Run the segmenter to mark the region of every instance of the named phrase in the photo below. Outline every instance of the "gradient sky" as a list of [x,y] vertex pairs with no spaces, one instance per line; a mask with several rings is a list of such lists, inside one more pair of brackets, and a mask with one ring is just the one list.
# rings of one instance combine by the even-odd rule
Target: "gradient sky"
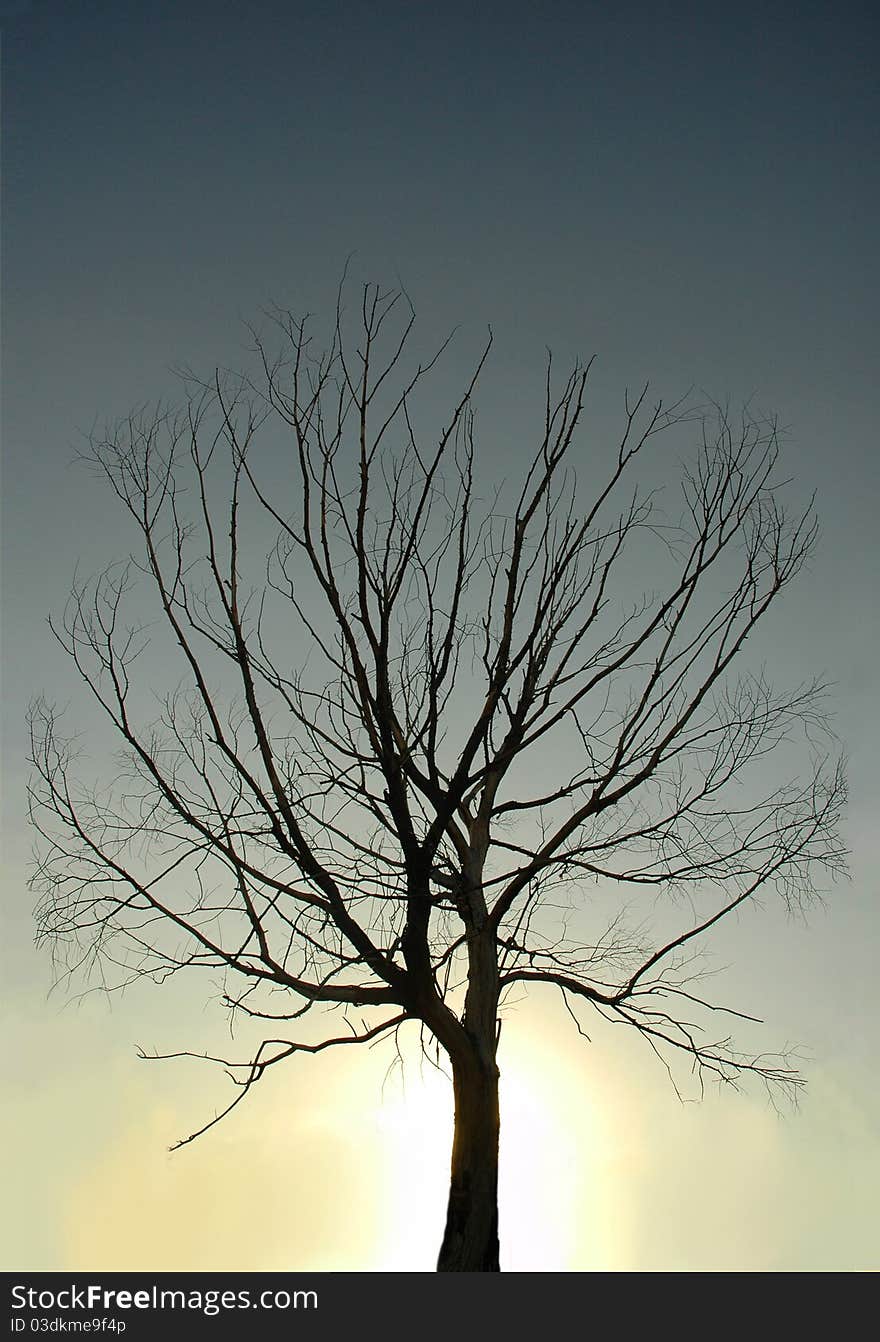
[[184,1064],[139,1064],[132,1045],[202,1047],[216,1037],[219,1018],[185,985],[68,1006],[48,994],[50,965],[32,949],[24,818],[25,704],[35,691],[81,704],[46,630],[45,614],[62,606],[75,563],[90,569],[128,549],[126,529],[92,479],[71,463],[81,431],[176,389],[170,367],[235,362],[246,338],[240,323],[271,301],[327,315],[347,255],[359,277],[407,285],[428,342],[460,324],[450,372],[464,370],[490,322],[497,342],[478,407],[483,468],[506,470],[531,448],[520,427],[540,396],[545,345],[561,360],[596,353],[595,426],[613,425],[625,387],[650,383],[670,399],[690,388],[780,414],[795,491],[817,490],[822,539],[811,569],[779,608],[767,656],[784,679],[822,671],[835,681],[836,725],[849,756],[851,875],[803,925],[770,906],[742,917],[718,945],[727,999],[766,1018],[766,1047],[797,1041],[813,1056],[800,1112],[779,1118],[757,1093],[681,1105],[648,1051],[606,1029],[584,1046],[555,1001],[539,998],[518,1008],[503,1041],[502,1265],[517,1268],[876,1268],[880,1161],[877,1051],[878,685],[877,221],[878,41],[868,5],[805,6],[796,20],[737,5],[715,18],[682,6],[579,4],[207,3],[202,0],[37,0],[1,6],[3,81],[3,1040],[5,1189],[13,1190],[0,1260],[5,1268],[427,1268],[434,1262],[444,1209],[450,1115],[444,1085],[412,1063],[381,1086],[389,1055],[299,1062],[266,1083],[230,1122],[173,1158],[164,1149],[223,1101],[223,1079]]

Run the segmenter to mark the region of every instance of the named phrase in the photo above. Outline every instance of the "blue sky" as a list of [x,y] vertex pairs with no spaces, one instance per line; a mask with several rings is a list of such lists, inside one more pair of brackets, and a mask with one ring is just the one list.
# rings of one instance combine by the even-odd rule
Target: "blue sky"
[[[168,1025],[174,1013],[154,995],[74,1012],[46,999],[50,968],[32,949],[25,867],[30,841],[23,827],[24,707],[37,689],[76,704],[76,686],[54,651],[43,617],[62,605],[75,563],[92,568],[128,548],[124,527],[89,475],[71,464],[82,431],[144,402],[175,393],[171,366],[236,363],[248,338],[240,324],[271,301],[328,316],[347,255],[357,276],[406,285],[428,342],[458,325],[450,375],[464,370],[491,322],[497,340],[479,409],[485,468],[500,470],[529,450],[521,428],[540,393],[546,345],[562,360],[597,353],[592,425],[598,441],[619,412],[624,388],[646,382],[671,399],[687,389],[776,412],[788,428],[785,461],[797,497],[816,489],[823,535],[812,568],[782,607],[767,653],[782,676],[822,671],[834,679],[838,729],[850,759],[852,876],[803,929],[772,910],[736,927],[726,948],[738,993],[768,1017],[768,1039],[797,1038],[816,1054],[814,1081],[799,1117],[768,1128],[758,1099],[680,1112],[649,1067],[601,1041],[595,1058],[564,1037],[564,1021],[539,1014],[568,1067],[602,1075],[608,1189],[623,1188],[628,1219],[609,1266],[685,1266],[699,1258],[713,1185],[730,1190],[729,1160],[777,1172],[738,1200],[729,1226],[716,1228],[722,1267],[742,1265],[756,1252],[767,1267],[877,1266],[867,1236],[878,1177],[873,1033],[878,1007],[872,949],[877,943],[877,434],[876,430],[878,27],[867,5],[804,6],[798,18],[762,7],[633,6],[482,4],[85,3],[1,6],[3,72],[3,319],[4,979],[11,1030],[12,1121],[35,1135],[23,1167],[43,1188],[43,1213],[25,1215],[10,1266],[61,1268],[82,1261],[71,1226],[85,1186],[113,1188],[117,1170],[154,1157],[196,1106],[198,1080],[150,1074],[153,1109],[139,1126],[144,1086],[130,1047],[151,1020]],[[694,1150],[704,1162],[679,1199],[690,1209],[663,1243],[651,1239],[648,1198],[675,1198],[671,1170]],[[41,1087],[71,1111],[70,1153],[42,1175],[46,1136],[34,1119]],[[211,1183],[218,1146],[160,1173],[182,1205]],[[327,1262],[358,1267],[385,1233],[365,1209],[347,1248],[327,1230]],[[159,1208],[110,1237],[129,1246],[130,1266],[156,1266]],[[283,1187],[315,1189],[278,1137]],[[645,1094],[657,1121],[627,1126],[624,1097]],[[201,1000],[185,997],[189,1034],[197,1046],[204,1019]],[[560,1247],[560,1265],[588,1267],[598,1249]],[[257,1117],[229,1139],[245,1162]],[[778,1205],[803,1186],[816,1191],[810,1208]],[[194,1233],[174,1241],[181,1266],[194,1254]],[[105,1138],[93,1139],[99,1103],[106,1105]],[[79,1050],[83,1071],[71,1078],[69,1050]],[[96,1226],[91,1253],[110,1252]],[[333,1165],[317,1134],[318,1165]]]

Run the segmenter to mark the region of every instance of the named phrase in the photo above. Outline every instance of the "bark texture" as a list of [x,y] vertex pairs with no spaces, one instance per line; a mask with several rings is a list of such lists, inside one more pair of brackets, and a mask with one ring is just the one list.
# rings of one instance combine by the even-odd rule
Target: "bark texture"
[[449,1199],[445,1232],[438,1259],[437,1271],[499,1272],[498,1204],[499,1104],[498,1072],[493,1049],[484,1057],[475,1046],[469,1054],[453,1061],[455,1118]]

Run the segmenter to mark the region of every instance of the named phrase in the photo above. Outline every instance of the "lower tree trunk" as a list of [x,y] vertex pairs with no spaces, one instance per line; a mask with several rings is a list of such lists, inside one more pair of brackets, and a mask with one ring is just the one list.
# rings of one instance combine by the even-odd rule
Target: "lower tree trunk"
[[462,1057],[453,1059],[455,1113],[450,1190],[446,1226],[437,1266],[437,1271],[499,1272],[498,1201],[499,1110],[498,1073],[493,1048],[480,1054],[475,1047]]

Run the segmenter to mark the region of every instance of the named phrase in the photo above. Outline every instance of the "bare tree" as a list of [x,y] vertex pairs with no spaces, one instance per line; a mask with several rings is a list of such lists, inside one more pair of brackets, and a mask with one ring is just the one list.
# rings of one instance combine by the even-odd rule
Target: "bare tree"
[[[789,1056],[743,1053],[713,1020],[743,1014],[711,1003],[700,986],[699,943],[720,921],[769,888],[791,906],[813,895],[815,874],[843,864],[836,828],[845,791],[840,767],[819,750],[823,686],[815,681],[779,695],[761,672],[731,676],[746,639],[804,564],[817,533],[812,508],[788,518],[780,505],[775,423],[634,398],[600,478],[596,452],[579,482],[572,471],[590,366],[576,366],[559,385],[548,358],[544,403],[518,490],[491,495],[475,461],[473,395],[492,337],[441,430],[430,437],[418,429],[418,397],[439,356],[410,367],[414,314],[404,295],[365,286],[354,337],[340,299],[328,344],[313,353],[308,322],[273,312],[280,350],[255,332],[258,376],[187,379],[183,410],[142,412],[91,440],[89,453],[139,532],[136,553],[75,590],[55,634],[121,741],[122,765],[100,789],[79,782],[54,710],[42,700],[32,710],[39,937],[64,954],[65,972],[97,970],[109,989],[144,975],[159,982],[183,969],[219,971],[232,1016],[275,1022],[252,1056],[222,1062],[239,1085],[227,1114],[271,1067],[298,1053],[359,1044],[413,1025],[450,1068],[456,1108],[448,1211],[439,1269],[497,1271],[498,1039],[505,996],[535,983],[557,988],[580,1026],[585,1011],[631,1026],[665,1060],[683,1057],[701,1083],[757,1077],[773,1092],[802,1085]],[[674,431],[696,440],[674,512],[628,482],[651,442]],[[160,699],[137,678],[162,627],[182,679]],[[797,735],[811,760],[767,792],[753,766],[786,757]],[[292,1024],[316,1008],[344,1019],[321,1038],[298,1038]],[[627,605],[621,594],[634,564],[664,586]],[[144,580],[153,596],[152,622],[129,622],[134,586]],[[269,528],[275,541],[256,569],[252,539]]]

